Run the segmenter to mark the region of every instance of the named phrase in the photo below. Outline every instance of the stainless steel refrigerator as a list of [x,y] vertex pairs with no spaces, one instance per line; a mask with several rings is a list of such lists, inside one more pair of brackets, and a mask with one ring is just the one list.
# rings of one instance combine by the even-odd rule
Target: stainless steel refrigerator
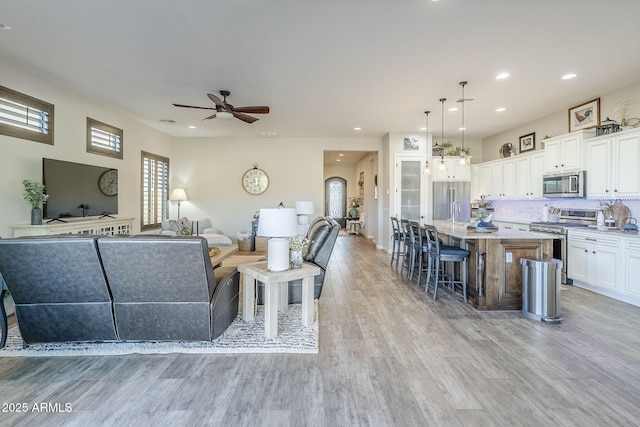
[[[451,218],[451,214],[454,208],[456,222],[469,222],[471,217],[470,196],[470,182],[435,182],[433,185],[433,220],[446,220]],[[453,202],[457,202],[455,207]]]

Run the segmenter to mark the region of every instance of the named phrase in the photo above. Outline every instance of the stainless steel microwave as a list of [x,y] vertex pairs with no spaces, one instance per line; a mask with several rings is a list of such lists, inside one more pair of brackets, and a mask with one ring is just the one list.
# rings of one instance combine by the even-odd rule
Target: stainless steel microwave
[[585,171],[581,171],[577,172],[572,172],[543,175],[543,197],[556,198],[567,197],[582,198],[586,197],[585,180]]

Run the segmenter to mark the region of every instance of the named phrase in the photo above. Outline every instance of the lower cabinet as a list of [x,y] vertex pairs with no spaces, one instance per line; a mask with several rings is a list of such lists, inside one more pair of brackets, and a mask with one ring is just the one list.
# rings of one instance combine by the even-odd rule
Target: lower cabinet
[[627,236],[612,232],[581,231],[569,230],[569,234],[567,246],[567,276],[574,280],[574,285],[623,301],[640,306],[640,286],[637,279],[640,272],[640,239],[637,235]]

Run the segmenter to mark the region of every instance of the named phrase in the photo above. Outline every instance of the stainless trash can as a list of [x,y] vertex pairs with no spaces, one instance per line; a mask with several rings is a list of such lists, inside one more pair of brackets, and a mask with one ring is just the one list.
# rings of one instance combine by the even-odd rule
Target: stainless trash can
[[561,279],[562,261],[555,259],[534,260],[522,258],[520,262],[522,266],[522,315],[528,318],[549,323],[558,323],[562,320],[560,299],[561,289]]

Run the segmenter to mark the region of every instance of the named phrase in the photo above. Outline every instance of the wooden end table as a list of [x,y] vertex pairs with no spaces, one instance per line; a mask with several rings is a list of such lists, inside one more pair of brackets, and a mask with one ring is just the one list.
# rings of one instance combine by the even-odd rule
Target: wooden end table
[[265,336],[270,339],[277,337],[278,333],[278,311],[286,312],[288,305],[288,282],[302,278],[302,322],[304,326],[311,326],[313,323],[314,277],[322,272],[318,266],[308,263],[303,263],[301,267],[280,272],[272,272],[267,269],[267,262],[257,262],[259,263],[243,264],[238,266],[238,271],[243,274],[243,308],[242,315],[244,320],[254,322],[257,308],[256,289],[256,281],[264,283]]

